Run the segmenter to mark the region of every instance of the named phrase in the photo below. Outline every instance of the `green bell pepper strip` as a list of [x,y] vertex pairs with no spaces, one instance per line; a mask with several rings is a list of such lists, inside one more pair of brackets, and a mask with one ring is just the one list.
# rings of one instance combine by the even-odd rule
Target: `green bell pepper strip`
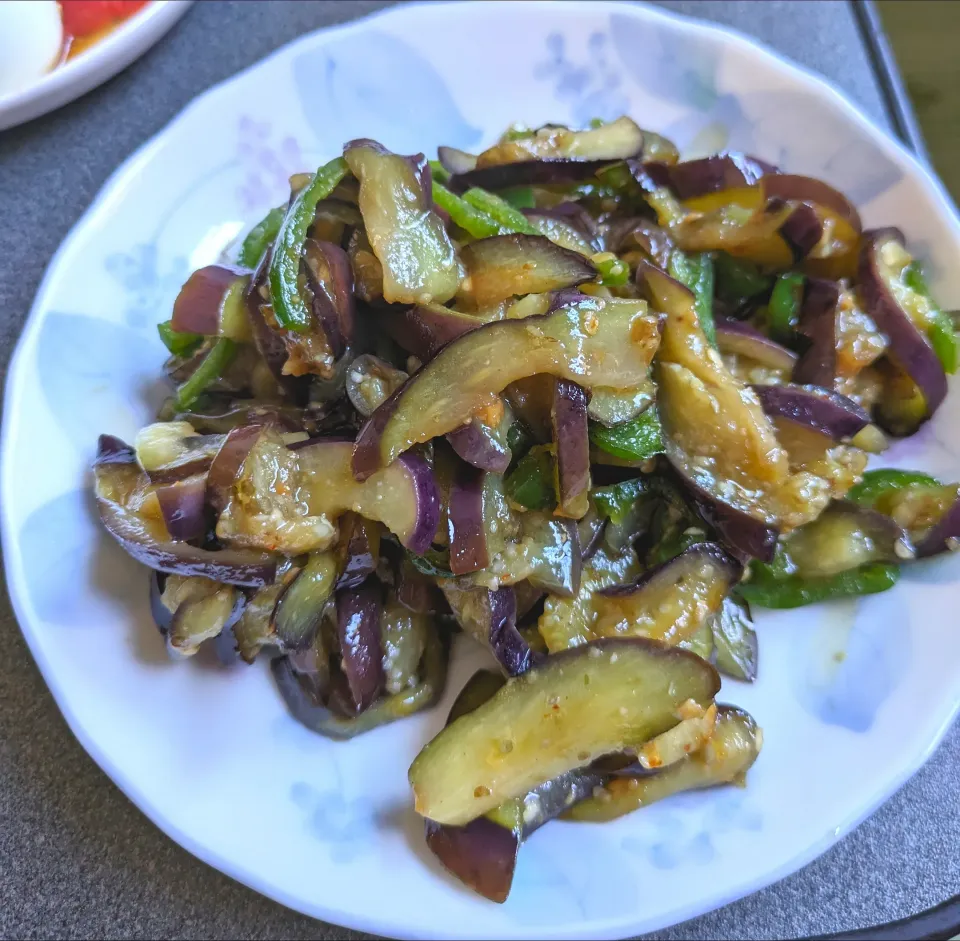
[[714,272],[713,261],[709,253],[686,253],[676,250],[671,253],[668,269],[671,276],[685,285],[694,293],[696,300],[696,310],[700,326],[712,346],[716,348],[717,344],[713,310]]
[[814,578],[803,578],[795,576],[777,580],[765,574],[763,564],[754,562],[751,567],[753,576],[750,581],[740,583],[735,591],[752,605],[777,609],[793,608],[828,600],[879,593],[892,588],[899,576],[899,569],[896,565],[875,563],[829,576]]
[[662,428],[655,407],[650,407],[635,419],[610,428],[591,422],[589,432],[590,441],[596,447],[616,457],[630,461],[642,461],[664,452]]
[[610,252],[603,252],[593,255],[591,259],[597,269],[598,279],[602,285],[610,287],[617,287],[625,285],[630,280],[630,266]]
[[804,276],[794,272],[789,272],[779,276],[772,290],[768,306],[768,318],[772,331],[779,339],[791,338],[796,329],[802,304],[804,287]]
[[[779,581],[795,576],[798,570],[796,565],[780,541],[775,546],[774,556],[770,563],[762,564],[762,577]],[[757,563],[757,567],[761,567],[761,563]]]
[[516,209],[535,208],[536,204],[535,196],[532,187],[528,186],[519,186],[504,191],[500,194],[503,199]]
[[650,551],[644,561],[647,567],[659,565],[676,557],[692,546],[703,541],[706,537],[704,531],[698,527],[698,533],[689,533],[682,531],[676,533],[670,538],[660,540]]
[[538,446],[531,449],[504,478],[504,491],[510,500],[528,510],[552,510],[556,505],[556,497],[554,487],[554,458],[547,446]]
[[318,202],[327,197],[348,173],[348,166],[342,157],[338,157],[318,169],[312,180],[298,193],[286,214],[277,236],[268,276],[271,299],[276,320],[282,327],[299,332],[305,332],[311,327],[312,315],[300,293],[298,282],[302,249]]
[[525,456],[534,444],[534,440],[529,430],[521,420],[514,418],[507,430],[507,445],[511,452],[511,464],[514,465]]
[[[945,371],[949,374],[955,373],[960,365],[960,346],[951,315],[942,311],[934,304],[932,320],[927,330],[927,335],[933,349]],[[906,287],[932,301],[928,284],[921,262],[914,260],[904,268],[901,277],[903,283]]]
[[637,184],[626,165],[622,163],[616,163],[598,170],[596,174],[598,181],[612,191],[623,192],[637,189]]
[[741,302],[765,293],[771,289],[772,278],[762,274],[757,266],[747,261],[735,258],[725,252],[717,252],[714,257],[714,266],[717,295],[730,302]]
[[943,311],[937,310],[928,330],[928,337],[933,348],[945,371],[949,374],[954,374],[960,364],[960,349],[958,349],[958,339],[951,316]]
[[437,160],[430,160],[429,165],[431,169],[432,179],[440,183],[445,183],[450,179],[451,173]]
[[889,468],[884,468],[866,472],[861,481],[848,491],[845,498],[862,506],[874,508],[884,496],[913,486],[939,486],[940,482],[935,478],[923,472],[901,470]]
[[422,574],[438,578],[450,578],[455,577],[449,567],[449,549],[440,550],[431,547],[421,557],[407,550],[407,555],[416,570]]
[[925,296],[929,296],[929,288],[922,265],[918,260],[914,260],[903,269],[902,276],[903,283],[912,290]]
[[284,219],[285,213],[285,207],[276,207],[269,212],[245,237],[238,254],[237,263],[246,268],[254,269],[268,246],[276,238]]
[[170,320],[157,324],[160,338],[170,353],[176,356],[187,356],[199,347],[204,339],[202,335],[192,333],[175,331],[172,327]]
[[597,183],[581,183],[572,191],[580,196],[591,196],[599,199],[640,197],[656,212],[658,224],[667,227],[682,222],[687,215],[687,211],[668,187],[656,187],[649,189],[640,186],[625,163],[618,163],[597,171]]
[[220,376],[233,359],[236,352],[236,343],[225,337],[219,337],[213,344],[203,361],[189,378],[178,388],[176,396],[178,409],[184,410],[192,406],[210,384]]
[[432,185],[434,203],[448,214],[453,222],[473,237],[478,239],[501,234],[507,234],[506,230],[487,214],[476,209],[467,203],[440,183],[434,180]]
[[505,200],[483,189],[476,187],[467,190],[462,197],[465,202],[475,209],[486,214],[502,227],[506,232],[534,235],[539,234],[522,213]]
[[623,481],[613,485],[594,489],[591,494],[598,511],[609,518],[615,524],[622,522],[639,498],[648,492],[648,488],[642,479],[632,479]]

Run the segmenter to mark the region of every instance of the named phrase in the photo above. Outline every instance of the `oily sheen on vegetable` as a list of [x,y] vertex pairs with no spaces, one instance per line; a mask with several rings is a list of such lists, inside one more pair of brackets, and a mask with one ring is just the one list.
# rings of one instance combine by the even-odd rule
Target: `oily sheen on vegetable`
[[756,155],[728,152],[685,160],[672,142],[625,116],[583,128],[514,126],[479,154],[442,145],[436,157],[393,153],[374,139],[351,140],[313,172],[299,173],[232,251],[189,275],[158,332],[170,355],[161,368],[173,386],[157,417],[128,444],[106,432],[95,446],[94,496],[105,531],[149,571],[150,608],[160,641],[177,661],[209,649],[224,669],[268,668],[290,717],[326,740],[347,741],[434,707],[444,694],[452,648],[471,643],[490,660],[459,692],[444,728],[423,744],[407,775],[428,850],[467,888],[496,903],[507,899],[523,842],[557,817],[590,823],[613,819],[683,791],[743,782],[764,741],[757,719],[716,699],[763,675],[763,608],[787,608],[890,590],[904,568],[960,548],[960,485],[914,470],[868,467],[894,438],[914,434],[942,405],[960,357],[953,316],[938,302],[904,234],[894,227],[864,231],[857,208],[828,182],[789,173]]

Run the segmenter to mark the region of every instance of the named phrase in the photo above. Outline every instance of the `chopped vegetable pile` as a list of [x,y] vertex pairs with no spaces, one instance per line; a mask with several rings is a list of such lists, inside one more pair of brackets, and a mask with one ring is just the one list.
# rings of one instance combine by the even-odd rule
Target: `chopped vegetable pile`
[[314,173],[292,177],[289,202],[268,212],[230,258],[192,273],[159,333],[170,354],[164,369],[177,388],[132,445],[102,435],[94,472],[103,525],[151,574],[152,612],[172,654],[188,658],[206,644],[226,662],[267,659],[290,714],[319,735],[345,740],[435,705],[445,690],[450,635],[460,631],[488,649],[500,670],[479,672],[460,693],[445,727],[416,757],[408,776],[430,849],[463,883],[496,902],[507,898],[520,843],[552,818],[605,821],[685,790],[744,780],[763,743],[759,727],[745,711],[716,703],[721,674],[748,683],[758,675],[758,642],[749,607],[785,608],[888,590],[904,565],[960,546],[960,487],[918,472],[865,468],[892,436],[912,435],[941,405],[959,356],[952,316],[938,308],[901,232],[892,228],[863,232],[857,210],[832,187],[735,152],[682,162],[672,143],[624,118],[585,130],[513,128],[479,156],[441,147],[437,160],[392,154],[373,140],[356,140]]

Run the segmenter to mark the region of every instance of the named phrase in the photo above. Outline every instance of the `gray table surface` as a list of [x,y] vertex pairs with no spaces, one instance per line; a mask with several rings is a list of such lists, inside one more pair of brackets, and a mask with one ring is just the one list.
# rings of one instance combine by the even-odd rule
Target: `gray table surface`
[[[70,734],[29,655],[4,594],[0,599],[0,847],[0,937],[261,938],[357,938],[361,935],[305,918],[261,897],[197,861],[147,821],[93,763]],[[216,2],[201,0],[160,44],[121,75],[57,112],[0,135],[0,379],[2,375],[48,259],[115,167],[202,91],[304,32],[359,16],[388,4],[380,2]],[[669,939],[794,937],[840,931],[905,917],[960,892],[960,800],[960,729],[957,725],[929,763],[878,812],[813,864],[767,889],[720,910],[650,937]],[[829,77],[880,126],[890,127],[879,85],[847,2],[664,2],[663,6],[737,27]]]

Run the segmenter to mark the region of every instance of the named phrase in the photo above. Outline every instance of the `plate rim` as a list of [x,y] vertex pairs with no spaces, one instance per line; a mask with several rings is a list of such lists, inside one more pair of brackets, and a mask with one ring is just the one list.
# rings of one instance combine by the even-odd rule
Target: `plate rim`
[[55,110],[85,94],[122,71],[163,37],[187,11],[194,0],[151,0],[150,4],[136,13],[83,53],[46,73],[30,84],[0,97],[0,131],[15,127]]
[[[74,737],[108,777],[153,824],[199,860],[254,891],[301,914],[339,926],[395,938],[474,937],[422,925],[406,927],[374,914],[354,915],[311,900],[309,912],[279,886],[269,886],[182,831],[131,784],[70,711],[65,691],[57,686],[54,669],[41,652],[36,628],[28,621],[25,590],[10,506],[15,487],[8,461],[0,469],[0,539],[8,597],[21,632],[49,690]],[[8,362],[0,427],[0,459],[12,444],[22,372],[27,368],[26,344],[40,324],[42,311],[58,268],[97,213],[122,190],[124,183],[161,148],[169,131],[192,111],[213,100],[239,78],[295,48],[314,42],[318,36],[328,37],[363,30],[381,18],[405,16],[409,11],[489,8],[487,0],[418,0],[304,33],[197,94],[167,122],[120,163],[103,182],[94,198],[70,229],[49,260]],[[539,9],[602,11],[663,21],[716,42],[717,35],[746,55],[757,56],[834,104],[845,119],[865,132],[872,142],[906,169],[943,209],[944,220],[960,245],[960,217],[955,203],[930,167],[889,132],[874,124],[850,99],[823,76],[787,58],[764,43],[727,26],[641,2],[625,4],[609,0],[509,0],[514,5]],[[948,715],[903,763],[889,784],[863,802],[861,809],[785,863],[737,889],[683,908],[668,924],[677,925],[751,895],[807,866],[871,815],[911,778],[933,753],[960,712],[960,698],[955,698]],[[570,938],[619,938],[633,932],[628,921],[612,919],[564,932]],[[545,937],[546,932],[517,925],[516,938]],[[160,3],[183,6],[179,18],[193,0],[153,0]]]

